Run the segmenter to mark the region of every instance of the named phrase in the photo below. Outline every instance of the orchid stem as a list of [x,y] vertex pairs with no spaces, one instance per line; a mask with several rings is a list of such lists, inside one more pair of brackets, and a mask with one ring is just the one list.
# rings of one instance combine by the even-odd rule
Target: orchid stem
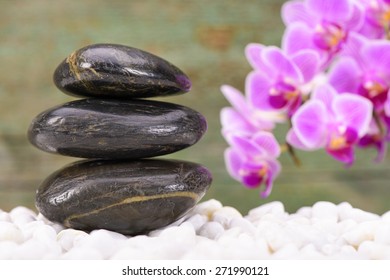
[[287,148],[287,150],[293,161],[295,165],[299,167],[303,165],[302,164],[300,160],[296,154],[294,149],[289,143],[285,143],[285,144]]
[[376,124],[379,130],[379,132],[382,138],[385,134],[385,129],[382,122],[379,117],[376,111],[373,112],[373,117]]

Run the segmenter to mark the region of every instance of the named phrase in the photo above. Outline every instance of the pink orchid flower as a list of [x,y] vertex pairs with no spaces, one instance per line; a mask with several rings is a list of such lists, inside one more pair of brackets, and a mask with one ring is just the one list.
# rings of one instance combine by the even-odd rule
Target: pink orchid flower
[[280,154],[280,146],[271,132],[260,131],[254,135],[250,139],[236,135],[230,135],[228,141],[231,146],[225,152],[225,159],[226,167],[231,177],[242,183],[245,186],[249,188],[257,188],[264,184],[266,188],[261,193],[261,197],[265,198],[271,193],[274,180],[280,172],[281,168],[280,164],[276,159]]
[[248,101],[258,110],[271,111],[282,111],[287,112],[287,116],[291,116],[301,104],[303,95],[307,94],[304,89],[307,84],[312,80],[317,73],[319,66],[319,57],[313,50],[303,50],[289,57],[284,54],[282,50],[276,47],[266,47],[260,44],[249,44],[246,49],[246,55],[249,62],[255,70],[248,75],[246,81],[246,93],[248,97]]
[[347,93],[339,94],[330,86],[325,84],[316,88],[312,95],[310,100],[300,107],[296,113],[292,118],[292,127],[287,135],[287,141],[294,147],[306,150],[315,150],[323,148],[333,157],[349,166],[354,162],[354,146],[358,143],[359,139],[367,133],[372,117],[373,106],[371,102],[364,98],[355,94],[351,94]]
[[359,29],[363,22],[364,17],[360,6],[351,0],[307,0],[303,1],[288,1],[282,7],[282,19],[287,27],[283,38],[282,47],[289,55],[305,49],[312,49],[317,51],[321,56],[323,64],[325,66],[335,54],[340,51],[347,40],[350,31]]

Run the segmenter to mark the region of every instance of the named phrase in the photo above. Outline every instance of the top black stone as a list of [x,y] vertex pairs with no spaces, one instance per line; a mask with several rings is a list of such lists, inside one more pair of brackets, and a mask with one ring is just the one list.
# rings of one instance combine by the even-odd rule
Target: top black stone
[[54,73],[54,82],[58,88],[65,93],[73,96],[107,98],[120,98],[124,99],[166,96],[184,93],[189,91],[191,87],[191,83],[188,77],[178,68],[167,61],[153,54],[134,48],[126,46],[114,44],[97,44],[87,46],[76,51],[69,55],[57,68]]

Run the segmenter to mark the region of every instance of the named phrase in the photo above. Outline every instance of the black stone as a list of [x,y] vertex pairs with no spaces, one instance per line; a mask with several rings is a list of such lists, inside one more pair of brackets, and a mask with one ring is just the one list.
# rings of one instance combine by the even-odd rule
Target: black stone
[[123,98],[127,99],[174,95],[190,91],[191,83],[189,79],[180,69],[163,59],[150,53],[135,48],[114,44],[95,44],[79,49],[68,56],[57,68],[54,73],[54,81],[57,87],[65,93],[76,96],[104,98]]
[[106,229],[130,235],[145,233],[165,226],[177,220],[190,210],[203,196],[211,184],[212,176],[206,168],[198,164],[183,161],[165,160],[144,160],[130,161],[110,161],[98,160],[80,161],[67,166],[51,175],[41,184],[36,196],[36,207],[45,217],[54,222],[60,223],[68,227],[89,231],[96,229]]
[[206,131],[207,125],[205,118],[199,113],[187,107],[175,104],[157,101],[145,100],[120,101],[114,100],[85,99],[70,102],[53,108],[39,114],[32,122],[28,132],[28,136],[31,143],[43,151],[81,158],[120,159],[133,159],[158,156],[172,153],[190,146],[196,143]]

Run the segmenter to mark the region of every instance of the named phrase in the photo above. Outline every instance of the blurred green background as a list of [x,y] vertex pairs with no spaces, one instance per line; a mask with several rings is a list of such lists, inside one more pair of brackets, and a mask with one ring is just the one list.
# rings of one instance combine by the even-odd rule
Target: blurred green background
[[[372,150],[359,151],[356,164],[351,169],[346,169],[323,152],[309,153],[297,153],[303,162],[303,167],[297,168],[287,154],[282,156],[283,173],[275,182],[274,191],[268,199],[260,199],[258,190],[247,190],[228,176],[223,159],[223,151],[227,146],[220,134],[219,112],[223,107],[228,106],[219,89],[222,84],[229,84],[243,90],[245,77],[251,69],[244,56],[244,48],[250,41],[271,45],[279,45],[284,27],[280,18],[280,8],[284,0],[195,0],[191,1],[177,0],[134,0],[130,1],[110,0],[80,0],[76,1],[64,0],[0,0],[0,209],[8,211],[18,205],[34,208],[35,191],[43,179],[56,170],[76,159],[44,153],[36,149],[27,142],[26,132],[32,118],[45,109],[75,99],[61,93],[52,83],[52,74],[57,65],[71,52],[88,44],[99,43],[118,43],[140,48],[160,56],[176,65],[189,75],[193,83],[193,90],[188,94],[163,99],[167,101],[190,106],[205,115],[209,124],[208,132],[198,144],[167,157],[198,162],[208,166],[214,176],[214,182],[204,200],[212,198],[220,200],[223,204],[235,207],[245,214],[250,209],[273,200],[281,200],[290,213],[304,206],[309,206],[321,199],[338,203],[346,200],[355,207],[381,214],[390,209],[390,156],[381,164],[372,164],[375,154]],[[277,131],[281,136],[287,129],[282,127]]]

